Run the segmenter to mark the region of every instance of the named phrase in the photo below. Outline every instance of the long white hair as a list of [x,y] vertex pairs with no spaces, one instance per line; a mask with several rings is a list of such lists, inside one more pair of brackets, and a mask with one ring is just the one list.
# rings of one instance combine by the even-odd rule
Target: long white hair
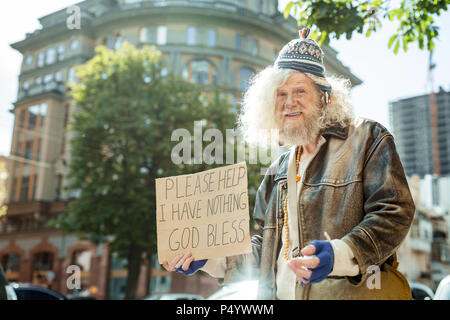
[[[278,141],[267,139],[270,135],[261,133],[267,133],[273,130],[278,130],[275,111],[276,92],[279,87],[283,86],[291,74],[298,71],[291,69],[278,68],[272,65],[267,67],[255,75],[250,81],[250,85],[244,96],[241,106],[241,110],[237,122],[238,128],[247,143],[254,145],[256,144],[261,145],[278,144]],[[332,87],[332,104],[325,104],[321,110],[321,114],[318,120],[319,126],[323,129],[336,124],[343,126],[347,125],[352,115],[350,96],[351,82],[345,78],[334,76],[325,77]]]

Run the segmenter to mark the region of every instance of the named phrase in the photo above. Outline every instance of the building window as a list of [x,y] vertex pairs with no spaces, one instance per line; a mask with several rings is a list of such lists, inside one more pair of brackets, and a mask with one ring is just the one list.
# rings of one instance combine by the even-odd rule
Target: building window
[[44,66],[45,58],[45,54],[44,52],[40,52],[38,55],[37,65],[38,67],[42,67]]
[[18,272],[19,270],[19,255],[17,254],[6,254],[2,256],[1,263],[5,272]]
[[52,252],[39,252],[33,255],[33,263],[32,284],[37,285],[42,285],[51,288],[52,280],[48,279],[49,274],[53,272],[54,256]]
[[64,60],[65,49],[65,45],[64,44],[60,44],[57,49],[58,57],[58,61],[60,61]]
[[259,52],[259,43],[257,39],[251,38],[250,39],[250,52],[253,56],[257,56]]
[[54,76],[55,80],[59,82],[63,81],[62,80],[62,75],[61,71],[57,71]]
[[43,81],[44,83],[48,83],[52,81],[53,79],[53,74],[48,74],[44,76]]
[[70,68],[68,72],[67,82],[70,83],[74,83],[76,79],[76,76],[74,68]]
[[1,260],[1,264],[6,274],[5,274],[8,281],[18,281],[20,268],[20,258],[19,254],[6,254],[2,256]]
[[22,88],[26,90],[28,90],[30,86],[30,85],[29,81],[24,81],[22,85]]
[[207,45],[210,47],[214,47],[216,46],[217,34],[217,33],[216,29],[208,29],[207,34]]
[[41,128],[43,126],[44,120],[47,112],[48,104],[46,103],[42,103],[42,104],[30,106],[28,109],[29,113],[29,123],[28,125],[29,129],[34,129],[36,124],[37,117],[39,116],[41,117],[40,124]]
[[192,26],[189,26],[187,29],[187,44],[190,45],[195,45],[196,43],[196,27]]
[[54,48],[50,48],[47,50],[46,57],[46,63],[47,65],[52,64],[56,61],[56,49]]
[[29,113],[28,128],[30,129],[34,129],[36,124],[37,117],[39,114],[39,105],[33,105],[28,108]]
[[242,51],[242,43],[243,38],[241,34],[236,34],[235,41],[235,47],[237,51]]
[[148,41],[148,28],[144,27],[140,29],[139,34],[139,41],[142,43],[147,43]]
[[167,41],[167,26],[158,26],[157,29],[157,35],[156,44],[159,45],[166,45]]
[[25,64],[28,65],[32,64],[33,60],[33,56],[31,55],[27,55],[25,59]]
[[255,10],[257,13],[261,13],[263,10],[263,1],[261,0],[255,0]]
[[[22,168],[22,175],[25,176],[29,176],[31,172],[31,165],[27,164],[24,164]],[[26,142],[30,144],[29,150],[32,151],[33,142],[31,139],[30,141]],[[18,175],[18,172],[15,173]],[[31,157],[30,158],[31,160]]]
[[34,265],[33,263],[34,270],[52,270],[53,268],[53,254],[50,252],[39,252],[34,255]]
[[70,49],[72,50],[76,50],[79,46],[79,40],[77,39],[75,39],[71,41],[70,45]]
[[37,77],[34,81],[35,85],[40,85],[42,82],[42,77]]
[[235,70],[233,73],[233,87],[242,91],[245,91],[248,87],[250,78],[253,76],[254,72],[251,68],[245,67],[239,67],[237,71]]
[[116,36],[114,45],[114,49],[116,50],[120,49],[121,46],[123,41],[123,38],[120,33],[117,33]]
[[208,84],[217,85],[217,80],[218,76],[217,71],[213,64],[206,60],[192,60],[187,63],[183,69],[182,75],[183,79],[187,81],[191,81],[198,84],[206,85]]
[[[26,159],[30,159],[31,161],[33,154],[33,140],[28,140],[30,141],[26,141],[25,146],[24,158]],[[25,172],[22,173],[25,174]],[[23,171],[25,171],[24,169]]]
[[26,201],[28,198],[29,179],[29,178],[30,177],[22,177],[22,180],[20,188],[20,196],[19,201]]

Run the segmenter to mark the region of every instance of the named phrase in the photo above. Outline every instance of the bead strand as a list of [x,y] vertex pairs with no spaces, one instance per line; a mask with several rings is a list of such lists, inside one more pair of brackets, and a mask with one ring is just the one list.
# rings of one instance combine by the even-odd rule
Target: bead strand
[[[284,258],[286,261],[290,260],[289,255],[288,257],[289,241],[289,237],[288,218],[288,214],[287,207],[288,201],[288,197],[286,194],[286,196],[283,207],[284,215],[283,225],[285,230],[285,243],[284,254]],[[300,146],[297,153],[296,162],[296,182],[300,182],[300,176],[298,175],[298,171],[300,162],[300,158],[303,150],[302,146]]]

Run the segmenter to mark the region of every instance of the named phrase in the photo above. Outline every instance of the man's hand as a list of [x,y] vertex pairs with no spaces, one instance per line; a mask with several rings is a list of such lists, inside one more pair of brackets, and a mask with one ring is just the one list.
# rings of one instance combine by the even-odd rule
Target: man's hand
[[316,283],[325,279],[332,270],[334,262],[334,253],[330,242],[322,240],[315,240],[301,250],[303,257],[289,260],[288,265],[293,271],[296,274],[297,280],[301,284]]
[[191,275],[198,271],[202,267],[207,263],[207,259],[203,260],[199,260],[195,261],[191,253],[187,253],[185,254],[181,254],[177,256],[170,262],[164,261],[163,264],[164,268],[168,271],[173,272],[173,271],[185,274],[186,275]]

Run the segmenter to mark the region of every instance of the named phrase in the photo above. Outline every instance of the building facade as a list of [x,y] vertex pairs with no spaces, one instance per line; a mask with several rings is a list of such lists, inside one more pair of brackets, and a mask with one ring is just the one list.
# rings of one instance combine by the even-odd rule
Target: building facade
[[[282,46],[290,40],[298,36],[296,20],[292,19],[285,20],[278,10],[278,0],[244,1],[224,1],[202,0],[194,1],[88,0],[79,3],[74,7],[55,12],[39,19],[42,28],[26,35],[25,39],[11,45],[23,55],[17,99],[11,111],[15,117],[9,168],[7,214],[0,221],[0,258],[10,280],[24,282],[43,283],[63,293],[68,293],[67,282],[70,276],[66,269],[71,265],[78,265],[82,272],[83,288],[88,288],[97,298],[119,298],[123,296],[126,274],[124,263],[109,253],[107,246],[96,246],[88,242],[78,240],[74,235],[65,235],[55,229],[47,227],[46,222],[62,213],[70,199],[77,198],[77,193],[64,191],[65,179],[71,159],[70,148],[71,133],[66,129],[75,109],[66,85],[76,81],[74,67],[92,58],[99,44],[116,50],[125,40],[136,46],[155,45],[162,53],[162,63],[165,67],[164,72],[173,72],[187,80],[203,85],[205,89],[217,87],[237,105],[251,75],[273,62]],[[151,263],[142,266],[138,292],[139,297],[151,293],[181,290],[180,279],[175,285],[171,274],[161,270],[154,258]],[[354,86],[362,82],[339,62],[333,49],[325,46],[325,63],[328,73],[346,76]],[[195,286],[187,286],[192,292],[207,295],[214,291],[213,285],[203,292],[195,291]],[[80,28],[72,29],[68,27],[79,16]],[[204,274],[188,281],[202,283]]]
[[415,216],[408,234],[402,243],[398,251],[399,270],[404,274],[409,281],[422,283],[435,290],[440,282],[446,275],[450,274],[450,252],[449,248],[450,244],[449,232],[450,228],[450,207],[441,202],[439,207],[432,202],[430,179],[420,179],[418,175],[408,179],[408,183],[415,203],[416,209]]
[[396,145],[406,173],[408,176],[419,175],[421,178],[428,174],[442,176],[446,176],[450,175],[450,92],[447,92],[440,88],[439,92],[427,95],[423,95],[395,101],[390,103],[390,119],[396,141]]

